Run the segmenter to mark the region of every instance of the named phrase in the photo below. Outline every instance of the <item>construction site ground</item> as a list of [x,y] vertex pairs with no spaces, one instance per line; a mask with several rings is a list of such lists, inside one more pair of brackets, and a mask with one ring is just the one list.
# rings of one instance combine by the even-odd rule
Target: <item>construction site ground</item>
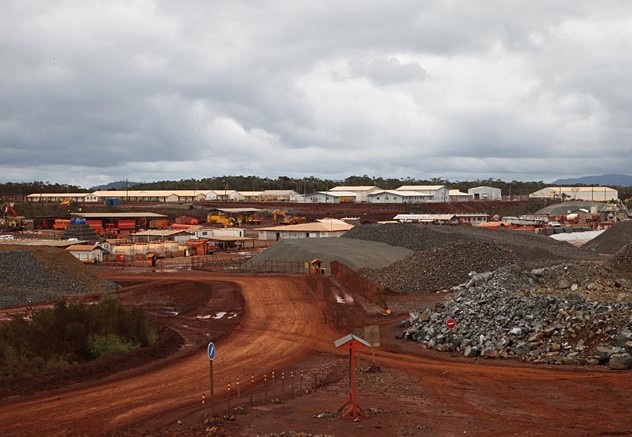
[[[0,431],[3,436],[158,436],[249,436],[287,433],[344,436],[441,436],[470,435],[595,436],[632,435],[632,379],[629,372],[617,372],[598,367],[531,366],[508,360],[470,359],[428,351],[418,344],[395,339],[400,321],[411,307],[434,304],[448,294],[398,295],[388,303],[395,313],[387,317],[348,293],[325,275],[225,275],[196,272],[163,273],[96,270],[123,286],[118,293],[126,304],[138,306],[182,337],[182,345],[176,352],[118,364],[106,362],[93,370],[98,379],[85,374],[53,386],[32,381],[31,387],[0,398]],[[375,359],[381,371],[368,372],[372,361],[371,353],[361,355],[358,376],[358,399],[368,416],[355,421],[338,419],[335,410],[347,400],[347,354],[335,348],[332,341],[367,323],[381,325],[382,347],[375,349]],[[217,354],[214,364],[216,398],[211,406],[209,395],[209,363],[205,346],[210,339],[216,342]]]

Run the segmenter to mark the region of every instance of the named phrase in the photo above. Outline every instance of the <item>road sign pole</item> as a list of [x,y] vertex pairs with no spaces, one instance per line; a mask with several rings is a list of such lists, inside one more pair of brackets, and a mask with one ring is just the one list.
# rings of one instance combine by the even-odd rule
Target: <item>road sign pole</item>
[[213,418],[215,416],[214,393],[214,360],[216,352],[215,346],[213,342],[209,342],[207,349],[208,356],[209,360],[210,382],[210,401],[212,414]]
[[210,402],[212,414],[212,416],[215,416],[214,399],[214,383],[213,360],[209,360],[210,370]]

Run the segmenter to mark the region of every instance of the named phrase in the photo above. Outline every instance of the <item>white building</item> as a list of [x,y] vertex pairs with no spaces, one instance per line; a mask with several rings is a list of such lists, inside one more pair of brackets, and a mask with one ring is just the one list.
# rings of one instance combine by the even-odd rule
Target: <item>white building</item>
[[26,196],[26,200],[32,202],[62,202],[68,200],[80,203],[87,202],[97,202],[97,197],[92,193],[34,193]]
[[305,202],[310,203],[352,203],[356,202],[356,193],[352,192],[342,191],[323,191],[319,192],[311,193],[305,196]]
[[167,241],[172,241],[178,243],[183,243],[191,239],[195,239],[196,238],[193,233],[185,230],[147,230],[131,234],[132,240],[134,242],[144,242]]
[[298,202],[303,197],[293,190],[265,190],[259,196],[260,200],[265,201],[277,201]]
[[340,237],[347,231],[353,228],[353,226],[340,220],[334,219],[320,219],[315,222],[302,224],[278,226],[258,229],[259,233],[259,239],[266,240],[294,239],[303,238],[319,238]]
[[466,202],[472,200],[473,196],[471,194],[467,193],[460,192],[458,189],[450,189],[449,192],[449,197],[451,202]]
[[593,186],[584,186],[580,187],[547,187],[530,194],[529,198],[543,198],[567,200],[600,201],[605,202],[618,199],[618,191],[609,187]]
[[458,224],[458,220],[455,214],[409,214],[398,214],[393,219],[402,223],[412,223],[435,224]]
[[414,203],[431,202],[435,196],[432,195],[414,191],[382,190],[378,190],[369,194],[368,199],[369,203]]
[[169,203],[205,201],[207,190],[108,190],[106,191],[96,191],[91,195],[95,196],[97,202],[104,202],[108,199],[117,199],[121,202],[164,202]]
[[468,189],[468,193],[472,196],[473,200],[502,200],[502,195],[501,190],[502,189],[488,186],[481,186]]
[[329,192],[338,192],[355,193],[355,202],[368,202],[368,195],[376,191],[380,190],[380,188],[376,186],[338,186],[330,189]]
[[259,201],[263,191],[238,191],[235,196],[236,200],[241,201]]
[[235,201],[240,200],[237,190],[225,189],[223,190],[211,190],[206,192],[205,201]]
[[78,244],[67,247],[66,249],[64,249],[80,261],[84,263],[99,263],[103,261],[103,254],[106,250],[101,247],[93,245]]
[[449,202],[449,191],[447,187],[443,185],[430,185],[426,186],[420,185],[405,185],[396,189],[396,191],[401,191],[416,192],[433,196],[431,202]]

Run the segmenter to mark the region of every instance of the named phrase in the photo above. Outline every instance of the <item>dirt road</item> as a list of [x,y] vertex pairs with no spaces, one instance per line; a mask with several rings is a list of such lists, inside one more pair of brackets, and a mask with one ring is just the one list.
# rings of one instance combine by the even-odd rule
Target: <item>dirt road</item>
[[[199,403],[203,392],[208,392],[209,365],[206,352],[202,350],[169,366],[149,373],[52,396],[45,396],[22,402],[5,404],[0,407],[0,420],[3,436],[58,435],[93,435],[112,430],[120,426],[158,415],[166,414]],[[261,276],[256,278],[234,276],[228,277],[206,275],[209,282],[227,280],[241,287],[246,303],[243,320],[228,339],[219,342],[215,364],[218,392],[222,392],[228,381],[234,381],[238,375],[244,376],[255,370],[259,373],[272,370],[300,359],[313,349],[327,348],[335,334],[324,321],[325,311],[323,281],[309,281],[304,278],[270,277]],[[167,275],[135,276],[135,280],[203,280],[199,274],[179,275],[175,277]]]
[[[436,354],[412,355],[421,350],[417,344],[399,342],[390,350],[377,350],[377,359],[385,369],[385,373],[362,376],[361,401],[382,411],[358,424],[350,421],[316,419],[313,414],[323,410],[334,411],[344,398],[344,382],[334,391],[324,390],[289,401],[282,405],[265,407],[265,412],[246,416],[230,435],[255,435],[260,432],[294,430],[345,436],[365,436],[370,437],[409,435],[432,436],[472,435],[581,435],[632,435],[632,379],[630,373],[595,369],[537,367],[483,360],[473,361]],[[90,387],[81,387],[57,394],[4,400],[0,404],[0,434],[4,436],[95,436],[122,429],[130,430],[120,435],[136,435],[160,428],[160,435],[207,435],[203,428],[199,433],[179,430],[175,422],[199,408],[202,392],[208,393],[208,362],[205,351],[198,348],[196,352],[172,361],[163,367],[135,375],[116,375]],[[345,320],[349,307],[335,303],[331,295],[331,283],[324,277],[214,275],[197,273],[133,275],[134,282],[184,281],[212,289],[220,283],[238,285],[244,297],[244,317],[230,335],[217,343],[216,386],[219,393],[225,392],[225,384],[240,375],[243,382],[252,371],[260,375],[309,358],[310,352],[317,351],[324,356],[337,353],[331,341],[347,331],[338,328]],[[192,318],[204,309],[196,304],[187,309]],[[192,295],[196,292],[189,285],[186,292]],[[117,279],[131,280],[125,274]]]

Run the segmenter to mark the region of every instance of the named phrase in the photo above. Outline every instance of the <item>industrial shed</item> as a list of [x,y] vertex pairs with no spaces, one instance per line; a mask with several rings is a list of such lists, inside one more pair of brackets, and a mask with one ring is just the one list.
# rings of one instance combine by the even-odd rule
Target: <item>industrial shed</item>
[[427,194],[415,191],[382,190],[378,190],[369,194],[368,199],[369,203],[412,203],[431,202],[435,197],[431,194]]
[[173,241],[177,243],[183,243],[191,239],[196,238],[192,232],[181,230],[148,230],[135,233],[131,235],[133,242],[145,242],[168,241]]
[[396,189],[396,191],[415,192],[423,194],[432,196],[431,202],[449,202],[449,191],[447,187],[443,185],[405,185]]
[[103,254],[107,251],[101,247],[92,245],[79,244],[75,244],[64,249],[71,254],[80,261],[86,263],[99,263],[103,261]]
[[458,224],[458,220],[455,214],[398,214],[393,219],[402,223],[412,223],[435,224]]
[[296,239],[303,238],[317,238],[340,237],[347,231],[353,228],[353,226],[340,220],[334,219],[320,219],[315,222],[302,224],[278,226],[258,229],[259,233],[259,239],[266,240]]
[[356,202],[356,195],[354,192],[340,191],[323,191],[319,192],[316,192],[306,195],[306,202],[315,203],[352,203]]
[[493,187],[487,186],[479,186],[468,189],[468,194],[475,200],[502,200],[502,193],[500,188]]
[[595,186],[577,186],[573,187],[547,187],[530,194],[529,198],[543,198],[567,200],[600,201],[605,202],[618,199],[618,191],[609,187]]
[[471,194],[467,193],[460,192],[458,189],[450,189],[449,192],[449,197],[451,202],[466,202],[472,200],[473,196]]
[[372,193],[380,190],[380,188],[376,186],[336,186],[338,187],[331,188],[328,192],[342,192],[351,193],[355,194],[355,202],[368,202],[368,196]]

